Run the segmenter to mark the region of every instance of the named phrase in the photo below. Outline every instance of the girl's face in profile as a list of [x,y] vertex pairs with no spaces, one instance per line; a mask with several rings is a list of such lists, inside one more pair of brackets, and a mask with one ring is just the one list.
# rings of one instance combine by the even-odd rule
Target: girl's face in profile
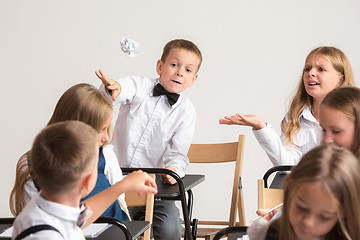
[[322,237],[323,236],[330,232],[338,220],[337,215],[337,211],[340,206],[339,201],[326,191],[325,188],[321,182],[317,182],[305,184],[292,192],[292,194],[289,206],[289,216],[290,222],[296,234],[296,236],[304,240]]
[[99,148],[105,144],[105,143],[109,142],[110,138],[109,133],[108,135],[108,130],[111,125],[112,117],[112,115],[110,115],[108,119],[105,123],[101,130],[100,129],[99,136]]
[[355,135],[355,123],[342,113],[342,112],[327,106],[321,106],[319,118],[320,124],[323,129],[323,142],[329,144],[334,144],[351,150],[351,149]]

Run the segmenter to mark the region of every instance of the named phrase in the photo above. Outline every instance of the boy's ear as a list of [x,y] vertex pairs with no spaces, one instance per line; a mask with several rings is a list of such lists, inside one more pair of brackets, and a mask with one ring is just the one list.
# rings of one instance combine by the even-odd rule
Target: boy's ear
[[82,188],[86,190],[86,191],[90,193],[93,190],[94,186],[92,186],[92,179],[94,174],[91,172],[87,173],[82,179],[82,183],[81,184]]
[[161,60],[161,59],[157,61],[156,70],[158,75],[160,76],[161,75],[162,67],[163,62]]
[[196,74],[192,79],[188,86],[189,87],[190,87],[194,84],[198,77],[198,74]]

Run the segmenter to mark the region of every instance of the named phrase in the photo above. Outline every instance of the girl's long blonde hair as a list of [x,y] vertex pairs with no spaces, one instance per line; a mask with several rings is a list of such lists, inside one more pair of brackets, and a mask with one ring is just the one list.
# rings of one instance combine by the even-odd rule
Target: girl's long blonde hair
[[[306,106],[312,107],[313,103],[313,98],[307,94],[303,80],[303,78],[305,71],[304,67],[301,78],[299,83],[295,94],[291,101],[289,109],[286,116],[283,120],[281,126],[282,131],[285,133],[285,140],[289,142],[290,144],[294,144],[293,139],[294,135],[297,134],[300,129],[299,117],[302,112]],[[320,54],[326,58],[333,66],[335,70],[345,77],[342,86],[354,86],[355,84],[352,71],[351,66],[345,54],[340,50],[334,47],[322,46],[311,51],[305,61],[305,64],[312,55]]]
[[324,240],[330,240],[334,239],[339,240],[360,240],[360,236],[359,232],[360,226],[360,170],[360,164],[358,159],[348,150],[337,146],[324,144],[317,147],[305,154],[297,166],[294,167],[290,175],[289,185],[285,186],[283,213],[281,217],[273,223],[277,227],[280,234],[280,240],[296,240],[295,234],[290,222],[289,209],[293,194],[299,187],[314,183],[321,182],[324,187],[339,203],[339,207],[337,211],[338,221],[330,232],[324,236]]
[[[76,120],[81,121],[93,127],[99,133],[110,116],[111,117],[113,112],[112,103],[105,94],[90,84],[82,83],[70,87],[60,98],[55,108],[52,116],[47,125],[68,120]],[[25,191],[25,184],[32,179],[28,161],[29,151],[21,156],[17,164],[15,183],[10,195],[9,204],[11,213],[15,216],[17,216],[25,206],[26,202],[24,197]],[[108,132],[110,137],[110,126]]]

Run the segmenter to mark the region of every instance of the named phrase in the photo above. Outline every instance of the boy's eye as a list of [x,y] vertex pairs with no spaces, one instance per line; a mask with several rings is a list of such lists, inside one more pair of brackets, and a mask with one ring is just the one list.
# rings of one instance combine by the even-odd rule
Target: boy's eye
[[176,67],[177,65],[178,64],[172,63],[171,66]]
[[320,67],[319,70],[320,71],[322,72],[326,70],[325,69]]
[[308,67],[305,67],[304,70],[306,72],[310,71],[312,69]]
[[186,69],[187,72],[191,73],[193,71],[190,69]]

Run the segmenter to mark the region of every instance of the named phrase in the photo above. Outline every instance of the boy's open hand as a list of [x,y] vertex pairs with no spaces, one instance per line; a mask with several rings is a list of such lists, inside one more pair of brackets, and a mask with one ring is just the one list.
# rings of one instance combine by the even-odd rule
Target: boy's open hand
[[[162,179],[164,182],[172,185],[176,183],[176,180],[174,178],[167,174],[162,174],[160,175]],[[162,168],[171,170],[172,171],[176,173],[177,173],[176,169],[174,167],[170,166],[164,166],[166,167],[162,167]]]
[[220,119],[219,122],[221,124],[234,125],[234,124],[253,127],[254,130],[259,130],[265,127],[266,125],[264,121],[258,116],[254,115],[244,115],[236,113],[238,114],[230,116],[225,116],[225,118],[224,119]]
[[110,78],[101,70],[97,71],[95,71],[95,73],[100,80],[102,81],[106,88],[112,92],[112,97],[113,101],[115,101],[117,96],[119,95],[121,91],[121,87],[119,83],[114,80]]
[[122,180],[127,186],[127,191],[130,191],[137,192],[140,194],[143,192],[156,194],[157,192],[157,187],[156,183],[152,177],[147,174],[147,173],[140,170],[131,173]]

